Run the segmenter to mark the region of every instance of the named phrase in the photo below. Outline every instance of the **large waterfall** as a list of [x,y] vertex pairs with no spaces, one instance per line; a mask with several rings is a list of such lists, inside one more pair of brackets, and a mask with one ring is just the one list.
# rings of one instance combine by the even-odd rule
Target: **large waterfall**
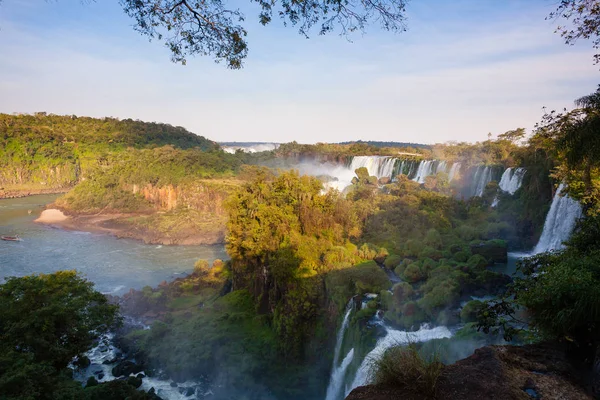
[[512,195],[521,187],[523,178],[525,174],[526,170],[523,168],[517,168],[515,169],[511,168],[507,168],[504,172],[499,183],[500,189]]
[[418,331],[412,332],[400,331],[387,327],[387,334],[383,337],[379,339],[374,349],[365,357],[356,373],[355,377],[351,385],[346,388],[346,397],[351,390],[359,386],[368,384],[369,374],[373,361],[381,357],[386,350],[391,347],[401,345],[406,345],[410,343],[424,342],[435,339],[450,338],[452,335],[447,327],[442,326],[431,328],[425,323]]
[[370,176],[375,176],[378,178],[387,177],[391,178],[394,171],[395,164],[397,159],[392,157],[378,156],[354,156],[349,167],[352,172],[359,168],[363,167],[367,168]]
[[561,197],[561,193],[564,188],[564,184],[561,184],[555,194],[549,211],[546,218],[542,234],[538,243],[534,249],[532,254],[537,254],[543,252],[553,250],[558,250],[564,248],[563,242],[569,239],[577,221],[582,216],[582,209],[580,203],[572,199],[567,195]]

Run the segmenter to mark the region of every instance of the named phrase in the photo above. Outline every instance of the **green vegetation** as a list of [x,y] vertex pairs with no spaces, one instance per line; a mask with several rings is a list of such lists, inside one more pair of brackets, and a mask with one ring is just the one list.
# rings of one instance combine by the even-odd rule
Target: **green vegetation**
[[407,346],[397,346],[389,348],[378,358],[372,360],[370,375],[370,382],[381,385],[390,386],[394,386],[402,388],[413,394],[417,394],[425,398],[434,398],[436,393],[436,386],[443,367],[438,356],[435,354],[427,358],[422,356],[415,344],[410,344]]
[[68,188],[73,186],[94,169],[109,166],[116,153],[122,156],[131,149],[151,148],[169,145],[182,149],[198,149],[205,152],[218,151],[219,146],[213,142],[189,132],[183,128],[162,124],[110,118],[97,119],[86,117],[47,115],[42,112],[34,115],[14,115],[0,114],[0,185],[6,188],[17,189],[22,185],[43,188]]
[[108,331],[118,322],[116,306],[108,304],[105,296],[93,289],[93,285],[72,271],[60,271],[49,275],[28,276],[21,278],[9,277],[0,287],[0,365],[0,398],[9,400],[58,399],[123,399],[123,395],[135,399],[153,399],[153,396],[140,392],[123,382],[99,386],[92,389],[83,389],[79,383],[72,380],[68,364],[77,356],[76,364],[85,364],[85,353],[100,336]]

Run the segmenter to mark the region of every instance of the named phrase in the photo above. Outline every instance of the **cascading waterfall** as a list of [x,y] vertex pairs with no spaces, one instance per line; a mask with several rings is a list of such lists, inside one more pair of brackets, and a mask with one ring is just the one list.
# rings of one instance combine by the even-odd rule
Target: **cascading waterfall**
[[423,324],[417,332],[410,332],[395,330],[386,326],[387,335],[379,339],[374,349],[365,357],[356,373],[355,377],[351,385],[346,388],[346,397],[351,390],[359,386],[362,386],[368,383],[369,374],[372,362],[382,356],[385,351],[390,347],[412,343],[423,342],[435,339],[450,338],[452,334],[447,327],[442,326],[431,328],[427,324]]
[[566,195],[561,197],[561,193],[564,188],[564,184],[560,184],[555,194],[549,211],[546,218],[542,234],[539,241],[533,251],[534,254],[552,250],[558,250],[564,248],[563,242],[569,239],[577,221],[582,216],[582,209],[580,204]]
[[485,166],[478,166],[473,179],[472,191],[471,196],[482,196],[486,186],[492,179],[492,171],[491,167]]
[[436,162],[431,160],[420,161],[416,174],[412,180],[417,182],[421,184],[424,183],[427,176],[434,175],[435,171],[435,166]]
[[354,172],[357,169],[363,167],[367,168],[370,176],[376,176],[377,178],[386,177],[391,177],[394,170],[396,159],[392,157],[376,156],[353,156],[349,169]]
[[[435,175],[441,172],[447,173],[449,182],[455,179],[460,169],[460,163],[455,162],[451,164],[445,161],[433,160],[423,160],[419,161],[402,159],[390,156],[354,156],[346,166],[342,167],[331,166],[330,171],[323,171],[323,163],[317,167],[304,164],[297,166],[301,173],[306,173],[310,175],[329,175],[335,177],[335,180],[327,183],[325,187],[332,187],[341,191],[351,184],[351,180],[355,175],[355,170],[362,167],[366,168],[370,176],[374,176],[378,178],[388,178],[393,179],[398,175],[403,174],[407,176],[412,180],[421,184],[425,182],[426,177]],[[491,178],[491,169],[487,173]],[[488,183],[484,182],[484,187]]]
[[337,335],[333,361],[332,370],[330,377],[330,381],[327,390],[326,400],[336,400],[339,394],[346,370],[352,360],[354,352],[353,349],[347,355],[339,366],[339,361],[340,353],[345,333],[349,322],[349,318],[354,306],[354,298],[351,298],[346,307],[346,312],[342,324],[339,329]]
[[448,178],[450,182],[455,178],[460,169],[461,164],[457,162],[456,162],[454,163],[453,163],[448,175]]
[[330,380],[327,391],[326,400],[337,400],[341,397],[342,393],[342,387],[347,369],[353,360],[354,356],[354,349],[352,348],[344,358],[340,366],[334,368],[331,375]]
[[513,168],[507,168],[504,172],[499,183],[500,189],[512,195],[521,187],[523,178],[525,174],[526,170],[523,168],[517,168],[513,170]]

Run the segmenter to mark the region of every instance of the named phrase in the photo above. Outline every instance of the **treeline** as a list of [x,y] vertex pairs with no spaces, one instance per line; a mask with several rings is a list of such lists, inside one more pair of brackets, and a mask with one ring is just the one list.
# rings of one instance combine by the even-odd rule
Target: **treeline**
[[73,186],[93,168],[109,165],[115,154],[121,154],[131,148],[136,149],[153,148],[168,145],[181,149],[197,149],[204,152],[220,151],[218,144],[181,128],[165,124],[107,118],[102,119],[86,117],[50,115],[41,112],[33,115],[14,115],[0,114],[0,185],[16,188],[22,187],[67,188]]
[[401,153],[418,154],[427,154],[426,148],[400,147],[385,147],[374,145],[369,142],[353,142],[346,144],[318,143],[316,144],[300,144],[294,141],[293,142],[281,144],[275,153],[280,157],[309,158],[317,158],[324,161],[343,161],[352,156],[369,155],[397,156]]
[[383,141],[367,141],[357,140],[359,141],[354,141],[340,142],[339,144],[343,145],[362,144],[366,144],[370,146],[382,148],[390,148],[413,149],[430,149],[431,145],[417,143],[407,142]]

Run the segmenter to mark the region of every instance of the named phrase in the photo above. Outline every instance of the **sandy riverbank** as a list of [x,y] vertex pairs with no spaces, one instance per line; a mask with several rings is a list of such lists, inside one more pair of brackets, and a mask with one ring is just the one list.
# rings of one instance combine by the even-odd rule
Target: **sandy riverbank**
[[41,214],[34,222],[50,224],[61,223],[67,220],[69,217],[67,216],[61,211],[57,209],[45,209]]
[[190,229],[181,229],[166,233],[158,231],[151,226],[145,226],[135,222],[137,218],[141,218],[142,214],[113,213],[109,214],[77,215],[66,215],[59,209],[50,208],[43,211],[40,216],[34,222],[50,225],[63,229],[105,234],[109,234],[121,238],[129,238],[143,241],[149,244],[176,245],[211,245],[224,243],[225,231],[224,225],[215,229],[200,230]]

